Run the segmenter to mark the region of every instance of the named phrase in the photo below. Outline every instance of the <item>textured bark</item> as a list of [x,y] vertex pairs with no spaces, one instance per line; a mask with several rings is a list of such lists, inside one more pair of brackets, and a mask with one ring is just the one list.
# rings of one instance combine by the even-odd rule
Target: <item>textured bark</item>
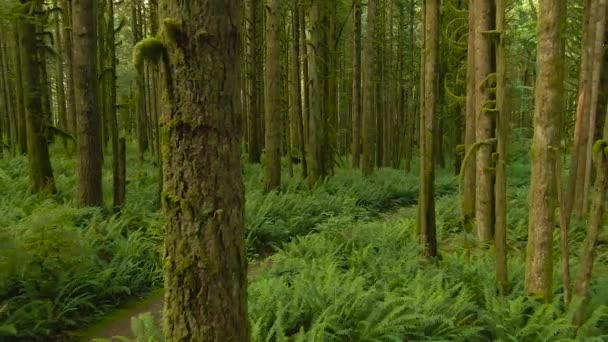
[[114,20],[114,0],[108,0],[107,4],[108,12],[108,17],[106,25],[107,52],[106,57],[108,65],[106,67],[109,71],[106,81],[107,87],[107,99],[108,104],[106,110],[109,125],[112,148],[113,189],[114,199],[114,208],[120,208],[124,202],[124,175],[121,174],[121,163],[123,157],[120,150],[121,146],[119,139],[119,131],[117,113],[117,73],[116,38]]
[[[26,114],[28,149],[28,155],[30,174],[34,192],[43,193],[55,192],[55,187],[45,131],[46,126],[40,93],[41,78],[39,64],[39,59],[41,55],[38,51],[36,39],[36,18],[25,14],[20,20],[20,31],[21,65],[24,96],[24,105]],[[29,1],[22,0],[21,4],[29,4]]]
[[376,112],[374,106],[374,94],[376,90],[374,81],[375,73],[375,53],[374,49],[375,45],[375,26],[377,11],[376,0],[368,0],[367,26],[363,49],[364,60],[363,61],[363,100],[362,137],[362,145],[361,168],[362,174],[366,176],[372,174],[374,166],[375,127],[376,123],[374,113]]
[[604,42],[604,36],[606,28],[606,14],[607,0],[597,0],[595,9],[596,15],[595,35],[593,43],[592,75],[591,82],[592,80],[591,102],[589,110],[589,122],[586,146],[586,162],[584,179],[583,200],[582,213],[586,214],[588,210],[588,195],[591,184],[592,157],[592,149],[594,142],[599,95],[600,91],[601,68],[605,53]]
[[420,153],[421,157],[420,176],[420,189],[418,219],[420,239],[425,257],[432,258],[437,256],[436,224],[435,219],[435,204],[434,183],[435,165],[434,156],[435,150],[434,145],[435,141],[436,119],[435,114],[437,109],[438,97],[439,39],[439,14],[440,0],[429,0],[425,2],[424,19],[424,71],[423,75],[424,83],[424,105],[421,112],[421,130]]
[[101,117],[98,106],[98,79],[96,71],[97,59],[97,15],[96,17],[97,0],[73,0],[73,24],[74,58],[73,62],[76,109],[78,127],[80,159],[78,177],[78,197],[80,206],[102,206],[103,202],[102,183],[102,163],[103,157],[101,133]]
[[259,73],[262,63],[260,54],[262,44],[258,26],[263,22],[260,10],[261,0],[249,0],[247,3],[247,18],[248,60],[248,65],[249,69],[247,75],[248,92],[247,119],[248,155],[250,163],[260,163],[261,158],[260,127],[260,122],[262,115],[260,111],[261,105],[260,101],[262,90],[260,86],[264,81],[259,79],[263,77],[263,73]]
[[281,94],[280,89],[281,85],[280,54],[280,21],[279,4],[278,0],[267,0],[265,5],[266,11],[265,32],[266,30],[266,48],[264,82],[265,87],[264,91],[265,117],[265,151],[266,155],[265,178],[265,191],[279,190],[281,181],[281,135],[282,131],[281,104]]
[[165,331],[167,341],[248,341],[247,298],[247,267],[244,220],[244,192],[242,180],[240,151],[241,127],[239,98],[240,86],[240,5],[238,0],[198,0],[186,2],[179,0],[168,0],[165,17],[169,18],[178,34],[168,44],[169,58],[164,59],[171,67],[163,73],[174,78],[168,81],[168,108],[161,118],[167,137],[163,151],[164,171],[163,211],[167,218],[165,233]]
[[[493,108],[492,89],[495,85],[495,80],[492,59],[492,37],[488,32],[493,30],[492,19],[494,13],[490,0],[475,0],[475,71],[476,87],[475,100],[476,122],[476,142],[486,141],[494,137],[495,113],[486,109]],[[493,146],[489,144],[481,144],[477,150],[476,173],[475,219],[477,236],[481,242],[491,241],[493,235],[494,217],[494,197],[493,187],[494,181],[492,160]]]
[[[300,41],[302,48],[302,73],[303,95],[303,124],[305,144],[308,148],[310,152],[310,130],[309,126],[311,102],[310,101],[310,89],[309,56],[309,44],[306,35],[307,29],[306,14],[302,5],[299,10],[301,27],[300,32]],[[307,177],[308,171],[307,168],[305,177]]]
[[497,69],[496,72],[496,98],[497,120],[497,149],[498,157],[495,168],[496,170],[496,176],[494,192],[495,198],[495,231],[496,265],[496,278],[501,290],[503,294],[507,293],[509,289],[507,263],[507,203],[506,194],[507,190],[506,181],[506,152],[508,121],[508,115],[506,107],[506,50],[504,38],[506,33],[505,28],[505,17],[506,11],[505,4],[505,0],[496,0],[496,31],[501,34],[497,43],[496,60]]
[[27,154],[28,149],[27,144],[27,134],[26,111],[24,95],[23,77],[22,73],[21,62],[22,61],[21,54],[22,47],[21,47],[18,24],[16,24],[14,32],[14,38],[16,45],[14,56],[15,73],[16,81],[16,96],[17,124],[19,145],[21,154]]
[[326,108],[325,82],[323,78],[326,60],[324,61],[325,54],[324,41],[324,15],[325,5],[322,0],[313,0],[310,11],[311,31],[311,44],[309,51],[310,96],[309,139],[309,148],[310,158],[308,159],[309,165],[309,180],[312,185],[326,176],[324,165],[324,151],[328,146],[324,146],[325,126],[325,116],[322,109]]
[[606,194],[608,191],[608,144],[605,139],[602,143],[596,143],[597,150],[595,155],[597,176],[594,186],[590,215],[590,220],[585,240],[582,249],[579,274],[578,275],[576,285],[576,293],[582,300],[575,317],[575,323],[580,326],[584,322],[585,305],[588,301],[591,278],[595,255],[595,249],[603,222],[603,218],[606,199]]
[[534,127],[534,134],[532,150],[532,162],[528,242],[526,260],[526,292],[544,301],[549,301],[552,296],[552,283],[553,265],[552,254],[553,244],[552,233],[555,226],[555,177],[554,170],[555,160],[558,156],[556,150],[559,143],[559,115],[561,108],[561,101],[563,94],[563,68],[561,62],[561,42],[560,38],[561,8],[559,2],[548,0],[541,0],[539,3],[538,44],[538,73],[536,83]]
[[294,9],[292,12],[292,52],[293,56],[290,68],[293,90],[291,93],[291,117],[292,123],[291,127],[292,131],[292,146],[298,146],[302,164],[303,176],[306,179],[307,160],[306,156],[303,121],[302,90],[300,72],[300,50],[300,15],[297,6],[297,0],[294,0]]
[[75,105],[75,95],[73,75],[73,43],[72,20],[72,0],[61,0],[62,15],[62,21],[63,33],[62,37],[63,41],[63,59],[65,63],[65,78],[66,90],[65,94],[66,98],[66,113],[69,131],[73,134],[74,138],[77,139],[77,119]]
[[118,155],[114,158],[117,160],[116,179],[117,183],[114,187],[113,200],[113,204],[115,211],[119,211],[123,206],[125,202],[126,198],[126,142],[125,138],[120,138],[118,144]]
[[585,10],[583,28],[582,50],[581,55],[581,64],[578,89],[580,93],[575,124],[574,136],[574,140],[572,149],[571,170],[568,192],[566,198],[566,207],[569,216],[573,209],[575,216],[582,217],[583,211],[583,199],[586,195],[584,188],[586,161],[586,143],[588,138],[589,112],[591,105],[592,58],[594,50],[595,32],[596,24],[595,26],[596,11],[594,7],[596,2],[595,0],[585,0]]
[[[137,89],[136,96],[137,97],[136,112],[137,141],[140,160],[143,160],[145,152],[147,151],[149,146],[148,136],[147,113],[146,84],[145,76],[143,72],[139,72],[136,78]],[[143,39],[143,17],[141,13],[141,6],[143,6],[141,0],[132,0],[132,22],[133,44],[136,44]]]
[[353,13],[354,30],[353,33],[353,73],[352,96],[352,164],[353,168],[360,168],[361,150],[361,134],[362,122],[361,97],[362,93],[361,88],[361,53],[362,31],[362,15],[361,0],[354,0]]
[[[470,0],[469,3],[468,19],[469,27],[467,58],[467,80],[465,130],[465,153],[476,143],[476,113],[475,96],[476,92],[475,63],[475,17],[476,15],[474,2],[480,0]],[[465,167],[464,172],[462,200],[462,213],[465,225],[471,224],[475,216],[476,173],[476,162],[469,162]]]
[[[56,69],[56,73],[55,77],[57,94],[57,102],[59,127],[66,130],[69,128],[67,115],[64,82],[64,70],[62,58],[57,58],[55,62]],[[61,56],[63,56],[63,44],[61,30],[61,19],[60,12],[56,10],[54,21],[54,34],[57,53]],[[53,0],[53,7],[58,8],[58,0]]]

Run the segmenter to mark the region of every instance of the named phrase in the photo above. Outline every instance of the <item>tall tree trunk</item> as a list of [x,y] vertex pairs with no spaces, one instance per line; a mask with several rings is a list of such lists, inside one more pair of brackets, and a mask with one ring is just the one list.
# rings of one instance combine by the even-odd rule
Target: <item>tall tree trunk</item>
[[440,0],[428,0],[424,5],[424,71],[423,75],[424,83],[424,105],[421,110],[420,145],[421,164],[420,169],[420,187],[418,220],[420,239],[425,257],[430,258],[436,257],[438,253],[436,235],[434,180],[435,175],[434,146],[435,141],[436,119],[435,114],[437,109],[439,54],[439,14]]
[[505,38],[506,34],[505,25],[506,22],[505,17],[506,11],[505,4],[505,0],[496,0],[496,30],[500,35],[497,42],[496,61],[496,98],[497,130],[496,128],[498,158],[496,162],[495,199],[495,235],[496,261],[496,278],[502,293],[506,294],[509,290],[507,263],[507,203],[506,194],[507,190],[506,183],[506,147],[507,141],[508,119],[509,119],[506,106],[506,55]]
[[[476,142],[483,142],[488,141],[494,137],[494,113],[486,109],[493,108],[492,90],[495,86],[495,80],[492,76],[494,73],[492,59],[492,43],[493,37],[487,33],[494,29],[492,24],[494,13],[490,1],[475,0],[475,44],[475,51],[476,91],[475,95],[476,125]],[[494,202],[492,162],[493,144],[483,143],[477,149],[476,172],[476,194],[475,213],[476,231],[480,242],[490,242],[493,236],[494,218]]]
[[367,30],[364,42],[363,51],[364,58],[363,63],[363,91],[363,107],[362,130],[361,134],[362,138],[362,143],[361,170],[363,175],[367,176],[372,174],[374,167],[375,126],[376,126],[374,114],[375,113],[374,102],[375,84],[374,80],[375,74],[375,32],[377,9],[376,0],[368,0],[367,23]]
[[[300,41],[302,48],[302,73],[303,95],[303,124],[305,143],[310,153],[310,130],[309,126],[311,106],[310,97],[310,91],[309,54],[309,46],[306,33],[307,32],[306,13],[303,6],[301,4],[299,13],[301,26],[300,33]],[[306,173],[308,176],[308,169]]]
[[[168,135],[163,155],[165,163],[163,210],[168,219],[165,232],[165,334],[168,341],[249,341],[247,310],[247,266],[244,219],[244,191],[241,173],[240,140],[241,132],[239,96],[240,75],[240,5],[238,0],[198,0],[186,2],[179,0],[167,0],[166,16],[180,36],[168,43],[168,55],[164,59],[170,65],[164,73],[168,79],[168,107],[162,119]],[[199,94],[195,98],[180,94]],[[192,82],[193,77],[198,78],[201,82]]]
[[75,106],[75,95],[73,75],[73,43],[72,20],[72,0],[61,0],[63,32],[63,59],[65,63],[66,87],[66,114],[68,123],[69,133],[70,131],[76,140],[77,138],[77,118]]
[[21,154],[27,154],[28,148],[27,144],[28,140],[27,138],[26,107],[24,92],[23,75],[21,65],[22,59],[21,55],[22,49],[18,24],[15,27],[14,39],[16,47],[15,49],[14,58],[16,82],[16,97],[18,121],[17,126],[20,150]]
[[74,74],[74,83],[76,100],[76,112],[78,116],[79,151],[80,155],[78,189],[80,206],[95,206],[99,207],[103,205],[102,178],[102,166],[103,154],[101,132],[101,117],[98,106],[98,86],[96,69],[97,61],[97,18],[96,14],[97,0],[73,0],[73,24],[74,58],[73,62]]
[[325,106],[326,94],[324,94],[324,87],[325,83],[323,77],[327,61],[324,61],[325,54],[324,43],[324,15],[325,5],[323,0],[313,0],[310,10],[311,30],[311,46],[309,49],[309,63],[310,83],[311,95],[310,93],[309,146],[310,158],[308,159],[309,165],[309,181],[313,184],[325,177],[324,160],[324,149],[329,147],[324,145],[325,129],[325,123],[326,117],[323,112]]
[[[140,160],[143,160],[145,152],[148,150],[149,144],[148,139],[147,110],[146,85],[145,74],[140,72],[136,77],[137,89],[136,121],[138,149]],[[141,6],[143,6],[141,0],[132,0],[132,21],[133,43],[134,45],[143,39],[143,21],[144,19],[141,13]]]
[[[604,41],[604,36],[606,29],[606,0],[597,0],[595,11],[596,13],[595,36],[592,45],[594,43],[592,65],[592,80],[591,102],[589,110],[589,122],[586,146],[586,162],[584,179],[583,200],[583,214],[586,214],[588,210],[588,195],[591,182],[592,158],[593,160],[592,150],[595,134],[598,103],[600,89],[601,69],[602,62],[605,54]],[[606,115],[605,112],[601,114]]]
[[292,112],[291,116],[292,124],[292,137],[294,146],[298,146],[302,163],[303,177],[306,178],[307,174],[307,161],[305,147],[302,96],[302,91],[300,67],[301,63],[300,46],[300,12],[298,6],[297,0],[294,3],[294,8],[292,12],[292,53],[291,74],[293,86],[293,90],[291,93],[291,108]]
[[534,134],[532,150],[532,167],[530,193],[530,207],[528,241],[526,261],[526,291],[541,300],[548,301],[552,298],[552,285],[553,263],[552,257],[555,201],[555,175],[553,166],[558,155],[555,150],[559,143],[558,137],[562,96],[563,92],[563,70],[561,58],[561,5],[559,1],[547,0],[540,0],[539,5],[538,38],[538,74],[536,83],[534,129]]
[[[589,295],[589,291],[595,255],[595,250],[603,220],[604,210],[606,199],[606,193],[608,193],[608,144],[607,140],[600,141],[595,143],[594,147],[597,175],[595,182],[590,215],[590,220],[585,240],[582,249],[579,274],[578,275],[576,285],[576,293],[582,300],[575,317],[575,323],[580,326],[584,320],[585,308]],[[607,135],[604,139],[608,139]]]
[[[475,8],[475,2],[480,0],[469,0],[468,23],[469,21],[468,37],[467,64],[467,79],[465,133],[465,155],[472,147],[476,141],[476,102],[475,98],[476,90],[475,63],[475,39],[476,35],[475,30],[475,19],[476,15]],[[464,167],[462,198],[462,207],[464,222],[467,225],[471,224],[475,216],[476,174],[476,162],[472,161],[467,163]]]
[[360,168],[361,150],[361,134],[362,122],[361,97],[362,93],[361,88],[361,53],[362,31],[362,15],[361,0],[354,0],[353,11],[353,19],[354,25],[353,36],[353,73],[352,96],[352,164],[353,168]]
[[265,144],[266,148],[265,189],[267,191],[279,190],[281,181],[281,132],[283,131],[281,113],[281,94],[280,45],[280,21],[279,4],[278,0],[267,0],[265,5],[266,11],[265,32],[266,30],[266,49],[264,83],[265,87],[264,94],[265,98],[264,102],[265,106]]
[[260,163],[261,158],[260,127],[261,113],[259,110],[261,106],[260,101],[261,94],[260,84],[264,82],[259,80],[264,75],[259,73],[261,61],[260,52],[262,51],[261,46],[261,39],[258,27],[263,22],[260,10],[260,0],[249,0],[247,3],[247,26],[248,30],[247,34],[248,42],[248,63],[249,69],[247,75],[247,81],[249,89],[247,111],[247,120],[248,154],[250,163]]
[[[21,66],[23,86],[27,128],[28,152],[29,167],[33,190],[38,193],[52,193],[56,191],[50,159],[46,135],[46,124],[41,99],[41,78],[39,65],[42,54],[38,50],[36,37],[38,18],[25,12],[20,19],[20,32]],[[32,1],[21,0],[22,5],[30,5]],[[24,10],[30,6],[23,6]]]
[[[57,10],[55,14],[54,33],[57,52],[59,57],[55,60],[56,70],[56,76],[55,76],[57,95],[57,104],[59,120],[59,128],[69,131],[68,119],[67,117],[64,80],[64,71],[63,62],[60,57],[63,56],[63,44],[61,30],[61,18],[60,14]],[[58,0],[53,0],[53,7],[58,8]]]
[[107,79],[108,97],[107,115],[109,120],[109,125],[112,147],[113,188],[113,205],[115,209],[119,209],[124,202],[124,179],[122,179],[121,160],[123,157],[120,152],[119,129],[117,114],[117,71],[116,40],[116,36],[114,24],[114,0],[108,0],[108,17],[106,37],[108,53],[107,52],[109,74]]

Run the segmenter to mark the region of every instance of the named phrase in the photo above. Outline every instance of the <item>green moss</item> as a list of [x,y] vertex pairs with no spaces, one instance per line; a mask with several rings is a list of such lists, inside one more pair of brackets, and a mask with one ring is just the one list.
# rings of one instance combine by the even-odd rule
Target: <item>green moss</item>
[[596,141],[593,147],[593,153],[596,157],[600,152],[601,154],[602,150],[607,148],[608,146],[608,141],[606,140],[600,140]]
[[181,26],[177,20],[173,18],[164,18],[162,28],[164,36],[174,43],[180,40],[183,35],[183,32]]
[[133,55],[133,63],[135,67],[139,70],[142,68],[144,60],[150,61],[156,63],[158,63],[161,58],[166,51],[166,47],[164,43],[159,39],[155,37],[151,37],[143,40],[137,43],[134,48]]
[[464,144],[460,144],[455,147],[455,153],[459,155],[462,154],[464,154],[465,150],[465,146]]

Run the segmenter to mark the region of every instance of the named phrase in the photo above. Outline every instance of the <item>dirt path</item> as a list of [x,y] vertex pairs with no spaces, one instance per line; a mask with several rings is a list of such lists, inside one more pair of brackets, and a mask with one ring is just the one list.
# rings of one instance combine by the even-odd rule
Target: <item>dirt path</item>
[[[132,338],[134,337],[131,330],[131,319],[147,312],[152,312],[156,322],[160,322],[162,318],[162,312],[164,304],[164,291],[160,289],[153,292],[148,298],[135,301],[120,309],[112,313],[96,325],[77,335],[79,341],[91,341],[98,338],[111,340],[112,342],[120,340],[113,337],[122,336]],[[254,278],[263,269],[270,267],[272,260],[268,257],[261,261],[253,262],[249,264],[248,277],[250,279]]]

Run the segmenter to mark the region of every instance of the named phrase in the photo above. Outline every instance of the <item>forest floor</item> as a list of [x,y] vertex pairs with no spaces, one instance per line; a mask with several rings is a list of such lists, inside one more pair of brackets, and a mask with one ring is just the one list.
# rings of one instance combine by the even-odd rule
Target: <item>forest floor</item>
[[[106,339],[112,341],[119,341],[118,337],[124,337],[133,338],[135,337],[132,330],[132,319],[148,312],[152,314],[155,322],[162,323],[162,312],[164,304],[164,292],[161,288],[152,292],[149,297],[133,301],[122,308],[111,313],[95,325],[82,332],[76,333],[80,341],[93,341],[97,339]],[[248,278],[253,280],[260,271],[271,266],[272,262],[271,257],[266,257],[261,260],[250,262],[248,268]]]
[[[82,342],[94,341],[98,339],[108,340],[112,342],[119,341],[118,337],[135,338],[134,334],[132,330],[132,319],[142,314],[148,313],[152,313],[155,322],[159,325],[162,320],[162,312],[164,304],[164,293],[162,289],[158,289],[152,293],[149,297],[131,302],[124,307],[107,316],[95,325],[82,332],[76,334]],[[406,217],[415,217],[416,212],[414,205],[410,205],[382,215],[378,222],[382,222],[390,224],[394,224]],[[249,280],[254,280],[262,271],[270,268],[273,263],[273,256],[271,255],[249,263],[248,270],[248,276]]]

